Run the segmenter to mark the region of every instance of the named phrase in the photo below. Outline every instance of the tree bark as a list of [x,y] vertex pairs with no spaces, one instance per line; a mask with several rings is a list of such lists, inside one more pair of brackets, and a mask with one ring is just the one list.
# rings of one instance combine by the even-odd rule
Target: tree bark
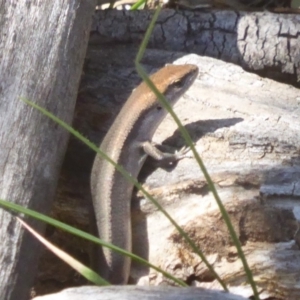
[[[160,49],[185,52],[208,56],[241,65],[245,69],[257,73],[263,77],[267,77],[299,86],[300,72],[300,34],[300,15],[294,14],[276,14],[268,12],[236,12],[227,10],[219,11],[215,10],[203,11],[176,11],[169,9],[163,9],[151,37],[149,47],[156,49]],[[148,24],[145,20],[151,20],[153,12],[144,10],[136,12],[115,10],[109,11],[98,10],[94,18],[91,40],[94,43],[122,43],[139,44],[145,34]]]
[[[38,112],[20,101],[20,97],[24,97],[44,107],[69,124],[72,120],[78,85],[87,44],[94,5],[94,0],[54,1],[36,1],[16,0],[12,1],[1,1],[0,8],[0,72],[1,76],[0,91],[0,149],[0,198],[10,201],[46,214],[49,212],[56,187],[58,177],[68,138],[67,132]],[[29,289],[32,285],[36,268],[39,248],[36,241],[23,230],[11,214],[1,209],[0,214],[0,242],[0,299],[28,299]],[[44,225],[39,222],[28,221],[38,230],[43,231]]]

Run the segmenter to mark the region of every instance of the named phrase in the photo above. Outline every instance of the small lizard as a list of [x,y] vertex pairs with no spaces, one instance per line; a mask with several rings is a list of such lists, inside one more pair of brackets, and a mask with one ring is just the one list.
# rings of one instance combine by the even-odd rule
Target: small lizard
[[[100,147],[109,157],[122,166],[133,176],[137,177],[148,154],[156,159],[161,160],[165,158],[176,160],[182,158],[182,153],[173,154],[161,152],[150,142],[158,126],[168,113],[161,105],[154,94],[145,83],[141,83],[131,94],[106,135]],[[130,208],[133,185],[122,176],[109,162],[97,155],[94,162],[91,175],[91,191],[98,232],[100,238],[126,250],[131,252],[131,221]],[[171,105],[175,104],[191,85],[197,76],[198,72],[198,66],[185,64],[187,65],[168,65],[164,67],[150,77],[160,92],[164,95]],[[128,280],[131,260],[106,248],[98,249],[95,267],[102,277],[114,284],[126,284]]]

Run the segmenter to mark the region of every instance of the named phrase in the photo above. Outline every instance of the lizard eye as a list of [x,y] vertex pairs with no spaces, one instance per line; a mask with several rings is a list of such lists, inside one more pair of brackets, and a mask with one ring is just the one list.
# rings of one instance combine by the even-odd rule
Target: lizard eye
[[162,109],[162,106],[158,105],[156,108],[158,111]]
[[180,80],[175,82],[174,82],[173,86],[178,89],[181,89],[184,85],[184,81]]

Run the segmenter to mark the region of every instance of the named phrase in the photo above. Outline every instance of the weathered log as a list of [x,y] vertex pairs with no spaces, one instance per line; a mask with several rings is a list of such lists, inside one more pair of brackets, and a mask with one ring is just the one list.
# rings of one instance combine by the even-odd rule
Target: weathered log
[[[269,297],[277,297],[281,299],[298,299],[300,292],[294,279],[300,277],[300,251],[294,240],[298,225],[297,217],[293,212],[298,209],[300,168],[299,152],[300,140],[298,116],[299,112],[299,91],[295,88],[253,75],[245,73],[240,68],[207,58],[202,58],[192,55],[180,59],[176,63],[196,63],[201,69],[199,79],[175,108],[192,136],[224,204],[227,209],[245,252],[259,288],[265,291]],[[193,239],[200,249],[205,252],[214,268],[230,286],[236,287],[247,281],[241,263],[213,198],[195,160],[191,158],[180,161],[172,173],[162,169],[150,171],[140,177],[148,190],[168,211]],[[212,277],[199,258],[189,249],[166,219],[149,201],[141,198],[134,205],[133,223],[135,222],[133,243],[135,253],[148,257],[150,261],[186,281],[192,280],[198,286],[214,287],[216,282],[207,283]],[[156,142],[168,140],[170,144],[178,142],[178,132],[172,122],[166,120],[161,129],[161,136]],[[142,280],[154,285],[166,281],[160,276],[152,272]],[[148,270],[134,264],[131,277],[139,279]]]
[[[299,299],[300,292],[292,278],[298,278],[300,252],[294,240],[294,235],[297,231],[297,210],[299,171],[299,92],[296,88],[248,73],[236,66],[211,59],[191,56],[180,61],[199,64],[200,70],[199,80],[179,102],[175,109],[191,134],[229,212],[255,275],[260,290],[265,290],[266,297],[272,296],[281,299]],[[174,171],[158,169],[148,163],[139,178],[178,221],[204,251],[215,268],[230,286],[231,290],[240,289],[247,279],[227,231],[205,181],[193,159],[188,158],[179,162]],[[78,130],[98,144],[111,124],[122,104],[140,80],[134,70],[133,61],[137,48],[126,45],[98,45],[89,47],[85,71],[78,99],[75,125]],[[134,252],[146,258],[184,280],[198,286],[213,288],[220,287],[197,256],[191,252],[166,219],[146,200],[139,196],[134,198],[132,211],[133,215]],[[83,145],[72,138],[65,162],[57,196],[55,216],[62,216],[69,223],[87,228],[88,213],[86,196],[89,190],[89,176],[93,155]],[[150,72],[185,54],[158,50],[147,50],[143,62],[144,67]],[[174,124],[168,118],[156,135],[156,142],[165,141],[178,149],[184,144]],[[132,282],[143,284],[161,284],[166,279],[134,263],[131,272]],[[58,278],[56,273],[52,277],[47,273],[47,278]],[[84,251],[80,241],[80,248],[73,251]],[[249,286],[243,286],[249,293]],[[53,259],[48,263],[53,265]]]
[[212,291],[199,288],[185,288],[163,287],[156,287],[120,286],[101,287],[89,286],[67,289],[58,293],[34,298],[34,300],[79,300],[83,299],[88,300],[137,300],[141,299],[148,300],[154,300],[158,299],[165,300],[240,300],[245,300],[246,298],[239,296],[219,291]]
[[[68,140],[68,134],[47,118],[21,101],[19,97],[24,97],[48,109],[67,123],[72,121],[77,91],[87,44],[94,5],[94,0],[54,1],[37,1],[16,0],[1,2],[0,15],[0,47],[1,51],[0,70],[1,81],[0,86],[0,168],[1,172],[0,183],[0,198],[8,200],[47,214],[51,206],[57,183],[59,173]],[[29,290],[32,285],[36,270],[39,248],[36,241],[23,230],[11,214],[1,209],[0,214],[1,225],[0,234],[1,243],[0,248],[0,299],[11,300],[28,299]],[[27,221],[41,232],[45,226],[39,222]]]
[[[150,41],[150,48],[176,51],[180,51],[213,57],[240,65],[246,69],[267,77],[299,86],[300,72],[300,34],[300,14],[276,14],[268,12],[243,12],[208,10],[210,11],[176,11],[167,8],[161,12]],[[92,29],[91,41],[95,43],[122,43],[139,44],[145,34],[148,24],[145,20],[150,20],[153,15],[153,11],[105,11],[99,10],[94,17]]]

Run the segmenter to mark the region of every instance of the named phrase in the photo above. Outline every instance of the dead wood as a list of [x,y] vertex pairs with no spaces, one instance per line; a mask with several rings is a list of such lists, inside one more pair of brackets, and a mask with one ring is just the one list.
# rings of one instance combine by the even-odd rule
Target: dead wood
[[[0,183],[1,198],[44,213],[49,213],[56,187],[59,173],[66,147],[68,138],[67,132],[60,128],[46,117],[24,104],[19,98],[24,97],[46,108],[69,124],[72,120],[77,90],[86,49],[92,14],[94,6],[93,1],[19,1],[1,1],[0,10],[0,74],[1,79],[0,88],[0,168],[1,172]],[[1,238],[0,253],[0,298],[5,300],[28,299],[29,290],[33,283],[36,269],[39,250],[38,243],[22,229],[11,214],[1,209],[0,213],[1,227],[0,234]],[[30,223],[40,231],[45,227],[39,222]]]
[[159,299],[164,300],[174,300],[172,299],[181,300],[245,300],[246,298],[231,294],[218,291],[213,291],[197,288],[152,287],[126,286],[114,286],[104,287],[86,286],[84,287],[67,289],[59,293],[33,298],[36,300],[79,300],[83,299],[88,300],[137,300],[141,299],[148,300],[155,300]]
[[[182,57],[180,63],[194,63],[200,65],[199,79],[178,104],[175,109],[191,134],[230,215],[258,284],[259,290],[264,290],[264,296],[280,299],[299,299],[299,291],[297,287],[299,250],[294,238],[298,227],[297,214],[299,194],[298,190],[299,172],[299,94],[297,88],[247,73],[236,66],[208,58],[194,56]],[[251,293],[242,267],[222,219],[201,172],[193,158],[182,159],[172,171],[158,168],[150,161],[143,170],[140,179],[150,191],[183,227],[206,254],[216,269],[230,286],[231,291],[248,297]],[[111,124],[117,112],[140,80],[132,66],[137,47],[110,45],[89,47],[85,69],[85,75],[82,80],[74,125],[86,136],[98,144]],[[140,196],[134,198],[132,211],[133,215],[134,251],[193,285],[212,288],[220,287],[197,256],[189,249],[169,223],[151,203]],[[71,138],[60,182],[54,215],[62,217],[69,223],[88,229],[88,209],[89,177],[93,154],[80,143]],[[159,50],[148,50],[142,64],[150,72],[185,54]],[[165,143],[179,149],[184,143],[175,125],[169,117],[157,132],[156,141]],[[165,278],[133,263],[131,281],[141,284],[166,284]],[[81,240],[74,252],[87,251]],[[43,272],[44,278],[54,278],[48,273]],[[48,262],[53,266],[53,260]]]
[[[258,73],[262,76],[267,77],[298,86],[300,75],[300,51],[298,46],[300,42],[300,14],[276,14],[269,12],[242,12],[210,10],[206,11],[176,11],[169,9],[165,9],[161,13],[151,38],[149,48],[160,49],[175,51],[182,51],[216,58],[240,65],[247,70]],[[91,41],[97,44],[101,43],[114,44],[123,43],[139,45],[146,31],[148,25],[153,15],[153,11],[104,11],[100,10],[95,14],[92,29]]]

